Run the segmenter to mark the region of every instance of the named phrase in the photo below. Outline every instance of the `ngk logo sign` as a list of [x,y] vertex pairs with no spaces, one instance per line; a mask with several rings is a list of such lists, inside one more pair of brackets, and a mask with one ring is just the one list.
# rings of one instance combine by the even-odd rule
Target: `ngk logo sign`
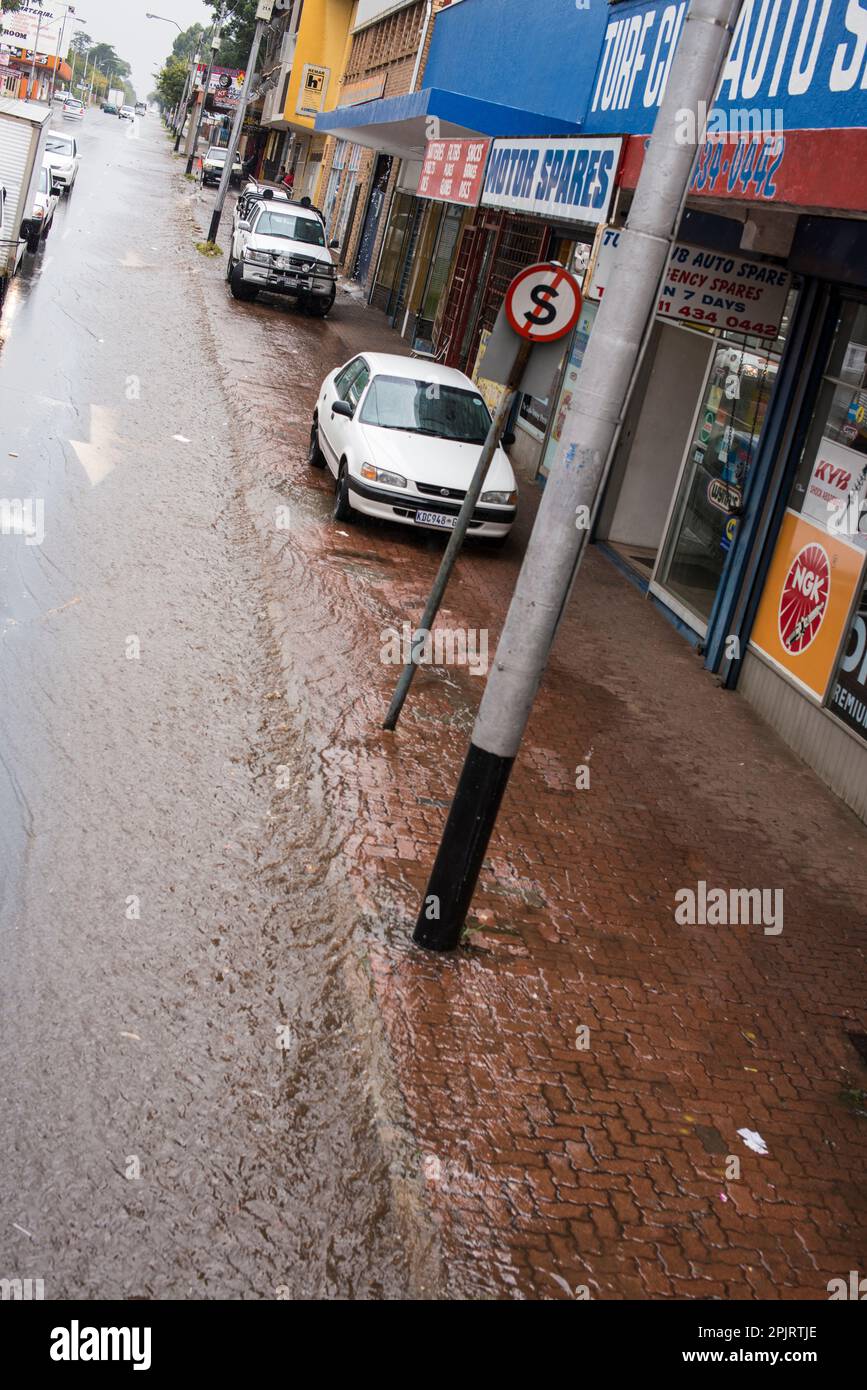
[[797,656],[809,648],[819,631],[827,609],[831,585],[830,564],[826,550],[819,543],[810,543],[802,548],[791,564],[781,592],[779,608],[779,629],[780,639],[785,649]]

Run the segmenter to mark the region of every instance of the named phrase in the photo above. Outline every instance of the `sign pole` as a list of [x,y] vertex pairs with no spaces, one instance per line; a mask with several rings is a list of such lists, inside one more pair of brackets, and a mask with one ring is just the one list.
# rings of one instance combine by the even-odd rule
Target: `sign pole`
[[394,731],[417,667],[418,658],[440,606],[450,576],[465,537],[486,476],[503,433],[514,398],[523,376],[533,343],[516,339],[516,352],[503,396],[492,420],[471,482],[443,557],[419,626],[413,635],[410,657],[403,670],[382,726],[385,730]]
[[646,325],[655,308],[659,283],[669,256],[694,165],[697,145],[683,142],[677,116],[684,108],[694,110],[699,102],[713,97],[742,0],[691,0],[620,247],[614,275],[600,306],[582,363],[575,399],[564,421],[556,458],[547,482],[474,727],[470,745],[415,928],[414,943],[439,952],[457,947],[508,780],[581,558],[609,450],[617,428]]
[[567,335],[577,322],[581,308],[581,293],[576,279],[558,262],[543,262],[528,267],[513,279],[506,292],[503,308],[511,334],[505,331],[516,348],[506,372],[505,391],[491,424],[468,491],[464,499],[419,627],[413,637],[410,656],[404,668],[383,725],[388,730],[394,729],[415,672],[421,650],[440,605],[452,569],[464,539],[489,468],[501,438],[516,393],[521,386],[533,346],[540,343],[555,342]]
[[210,56],[205,79],[201,105],[198,108],[195,123],[195,132],[186,168],[188,176],[192,171],[192,167],[197,151],[206,100],[210,91],[210,84],[214,65],[220,42],[222,18],[222,6],[216,18],[210,44]]
[[[246,111],[251,83],[258,58],[260,45],[267,21],[259,17],[256,24],[243,85],[233,123],[224,167],[219,186],[208,235],[208,241],[215,244],[220,224],[222,212],[231,177],[233,160],[238,147]],[[257,13],[264,13],[267,9],[267,0],[263,0]]]

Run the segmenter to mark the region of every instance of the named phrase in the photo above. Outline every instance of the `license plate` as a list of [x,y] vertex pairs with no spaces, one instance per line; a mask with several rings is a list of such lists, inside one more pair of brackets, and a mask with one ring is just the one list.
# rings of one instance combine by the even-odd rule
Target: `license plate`
[[418,510],[415,515],[415,522],[418,524],[428,525],[444,529],[453,529],[457,520],[456,516],[434,512]]

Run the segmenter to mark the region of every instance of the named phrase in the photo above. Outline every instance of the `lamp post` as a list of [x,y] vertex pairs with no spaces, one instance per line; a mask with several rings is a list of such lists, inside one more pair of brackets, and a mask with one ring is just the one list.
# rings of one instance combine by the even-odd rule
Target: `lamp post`
[[36,61],[42,21],[42,12],[40,11],[37,16],[37,26],[31,63],[26,100],[32,100],[32,89],[34,80]]
[[195,118],[195,131],[185,172],[190,175],[195,156],[197,151],[205,104],[210,88],[211,75],[220,44],[223,7],[221,6],[213,26],[210,42],[210,56],[204,83],[201,103],[198,108]]
[[[63,18],[57,44],[54,68],[52,72],[49,97],[49,101],[53,101],[58,67],[62,50],[66,23],[70,15],[75,15],[75,8],[70,4],[65,4]],[[73,23],[80,25],[86,23],[84,19],[73,18]]]
[[[175,20],[150,12],[146,12],[145,18],[173,24],[181,34],[184,32],[180,24]],[[183,96],[180,104],[173,110],[172,128],[175,128],[174,122],[176,118],[176,114],[185,101],[189,79],[189,75],[185,83]],[[177,142],[174,150],[178,148]]]

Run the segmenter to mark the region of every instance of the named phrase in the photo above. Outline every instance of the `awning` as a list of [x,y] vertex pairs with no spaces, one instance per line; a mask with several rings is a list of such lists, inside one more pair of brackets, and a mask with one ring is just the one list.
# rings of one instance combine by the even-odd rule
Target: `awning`
[[418,160],[422,158],[430,135],[429,121],[434,117],[440,122],[436,138],[456,138],[474,135],[498,136],[569,135],[580,133],[580,125],[522,109],[480,100],[466,95],[436,88],[428,88],[418,92],[339,107],[316,116],[315,130],[405,159]]

